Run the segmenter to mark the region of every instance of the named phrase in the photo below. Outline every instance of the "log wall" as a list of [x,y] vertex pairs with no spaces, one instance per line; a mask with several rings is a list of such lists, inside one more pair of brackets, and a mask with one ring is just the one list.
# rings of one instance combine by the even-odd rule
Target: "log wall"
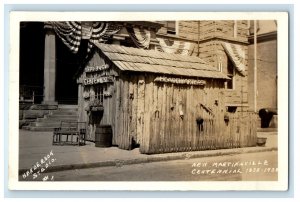
[[[114,135],[118,146],[123,149],[130,149],[134,142],[140,145],[140,151],[143,153],[157,153],[199,150],[253,146],[256,144],[256,137],[254,117],[248,112],[238,112],[235,114],[226,113],[225,106],[225,92],[223,88],[223,81],[209,80],[205,87],[164,83],[154,83],[155,75],[143,75],[125,74],[120,82],[119,109],[115,115]],[[203,118],[203,125],[197,125],[196,118]],[[229,116],[229,123],[226,125],[224,118],[225,114]]]

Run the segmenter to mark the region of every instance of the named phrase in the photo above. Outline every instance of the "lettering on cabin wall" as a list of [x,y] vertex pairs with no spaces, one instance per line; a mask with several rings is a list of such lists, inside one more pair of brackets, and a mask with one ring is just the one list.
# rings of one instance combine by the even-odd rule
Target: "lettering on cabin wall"
[[101,71],[109,69],[109,65],[107,64],[99,66],[88,66],[85,68],[85,72],[87,72],[88,73]]
[[204,80],[193,79],[189,79],[173,78],[165,77],[159,76],[161,77],[157,77],[153,80],[156,82],[171,83],[175,84],[179,84],[196,85],[200,85],[204,86],[206,83],[206,81]]
[[83,80],[83,84],[86,85],[92,85],[104,83],[110,83],[114,81],[113,77],[111,76],[102,76],[100,77],[84,78]]

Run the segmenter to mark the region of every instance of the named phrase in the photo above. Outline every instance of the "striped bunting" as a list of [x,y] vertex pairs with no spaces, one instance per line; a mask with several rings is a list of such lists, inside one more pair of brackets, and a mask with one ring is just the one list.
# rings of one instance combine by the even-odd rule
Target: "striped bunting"
[[245,49],[240,45],[223,42],[222,45],[224,49],[224,50],[234,65],[237,70],[241,75],[245,76],[245,68],[246,70],[245,63]]
[[[93,22],[92,25],[91,35],[89,36],[86,32],[87,27],[83,27],[85,28],[84,33],[83,33],[82,26],[80,21],[67,21],[65,22],[46,22],[50,24],[51,24],[54,30],[57,35],[63,42],[73,53],[77,53],[79,49],[82,37],[83,38],[89,38],[88,47],[87,53],[88,52],[89,53],[93,47],[93,42],[106,42],[111,36],[112,35],[117,33],[121,28],[121,26],[116,23],[112,22]],[[82,34],[85,34],[85,36],[82,36]]]
[[190,55],[192,54],[191,48],[193,48],[193,43],[189,42],[179,41],[174,41],[172,45],[170,45],[168,44],[168,40],[161,38],[157,38],[157,39],[159,42],[159,46],[156,47],[156,51],[157,50],[161,52],[164,52],[173,54]]
[[78,52],[81,40],[81,23],[79,22],[74,22],[69,21],[65,22],[47,22],[51,24],[55,32],[63,42],[73,53],[77,53]]
[[129,34],[135,45],[139,48],[148,49],[150,44],[150,31],[145,29],[139,28],[127,28],[127,30]]
[[121,25],[115,24],[117,23],[107,22],[94,22],[92,26],[93,26],[92,34],[88,44],[88,48],[87,52],[89,53],[94,46],[94,44],[92,43],[99,42],[106,42],[112,35],[117,33],[122,28]]

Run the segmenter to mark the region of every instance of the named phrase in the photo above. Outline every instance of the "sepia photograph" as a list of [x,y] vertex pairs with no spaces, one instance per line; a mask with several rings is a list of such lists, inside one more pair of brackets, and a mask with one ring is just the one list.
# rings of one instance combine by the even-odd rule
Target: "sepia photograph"
[[[270,190],[287,189],[287,149],[288,131],[286,123],[281,119],[287,106],[286,98],[287,92],[286,76],[288,69],[287,59],[280,62],[279,56],[286,57],[288,52],[280,55],[286,48],[280,45],[288,40],[286,26],[288,22],[286,13],[268,13],[267,17],[260,15],[241,13],[235,18],[223,14],[214,13],[205,17],[189,17],[185,15],[173,18],[162,14],[151,18],[125,17],[112,13],[106,18],[60,20],[49,17],[44,20],[19,16],[11,29],[18,31],[16,36],[14,61],[10,67],[15,74],[12,82],[16,88],[10,88],[10,93],[14,95],[14,118],[13,131],[10,135],[10,160],[10,178],[17,184],[16,189],[30,189],[30,184],[37,181],[40,188],[45,185],[54,187],[58,182],[77,183],[101,182],[104,187],[106,183],[146,183],[151,183],[152,189],[158,189],[154,183],[183,183],[187,187],[196,183],[202,183],[200,187],[195,185],[191,190],[204,188],[206,183],[220,183],[215,189],[231,189]],[[214,184],[209,184],[209,189],[214,190]],[[100,185],[94,189],[102,189]],[[260,182],[266,186],[259,186]],[[169,187],[163,189],[175,189]]]

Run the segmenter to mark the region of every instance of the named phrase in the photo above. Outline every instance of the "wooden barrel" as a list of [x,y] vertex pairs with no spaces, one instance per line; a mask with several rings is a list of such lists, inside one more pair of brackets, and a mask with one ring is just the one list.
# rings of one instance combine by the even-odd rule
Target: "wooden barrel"
[[110,125],[101,125],[96,128],[95,135],[95,146],[98,147],[111,147],[112,145],[112,129]]

